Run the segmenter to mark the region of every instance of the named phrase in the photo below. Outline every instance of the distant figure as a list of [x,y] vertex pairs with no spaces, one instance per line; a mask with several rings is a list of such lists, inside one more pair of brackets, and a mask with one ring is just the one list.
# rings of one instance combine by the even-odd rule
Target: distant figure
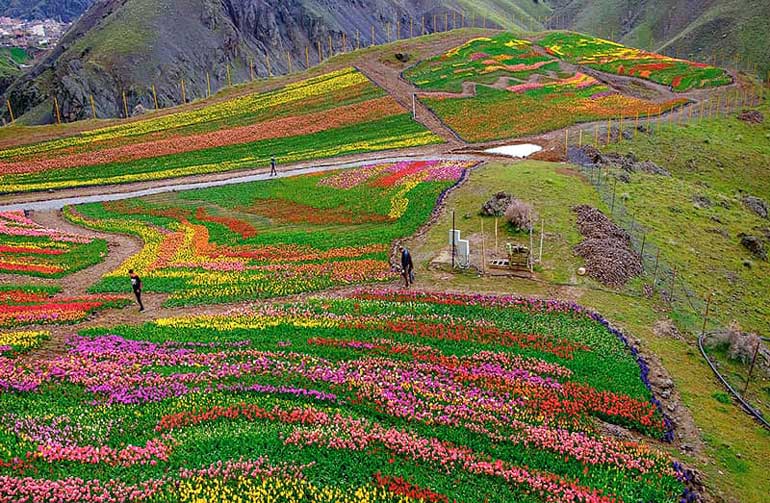
[[276,161],[275,157],[272,157],[271,160],[271,169],[270,176],[277,176]]
[[129,270],[129,274],[132,288],[138,303],[140,307],[139,312],[144,311],[144,307],[141,299],[142,287],[142,283],[141,279],[133,270]]
[[405,288],[409,288],[414,282],[414,266],[410,251],[403,246],[400,246],[401,255],[402,275],[405,281]]

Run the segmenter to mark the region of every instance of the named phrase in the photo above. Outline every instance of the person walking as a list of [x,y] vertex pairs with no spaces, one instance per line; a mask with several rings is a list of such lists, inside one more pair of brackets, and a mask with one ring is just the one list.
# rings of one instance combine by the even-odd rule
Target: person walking
[[402,245],[399,248],[401,252],[401,257],[402,275],[404,279],[405,283],[405,288],[409,288],[414,282],[414,266],[413,262],[412,257],[408,249]]
[[277,176],[276,161],[275,157],[272,157],[271,160],[271,170],[270,175],[271,177],[276,176]]
[[132,288],[135,296],[140,307],[139,312],[144,312],[144,307],[141,299],[142,287],[142,283],[141,279],[133,270],[129,270],[129,274]]

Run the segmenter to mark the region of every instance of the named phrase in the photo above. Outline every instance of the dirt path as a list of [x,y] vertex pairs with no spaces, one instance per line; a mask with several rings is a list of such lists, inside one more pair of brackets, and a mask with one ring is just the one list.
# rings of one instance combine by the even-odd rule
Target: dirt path
[[108,244],[108,252],[104,260],[95,265],[64,277],[59,282],[62,288],[62,294],[68,296],[84,295],[88,288],[104,275],[116,269],[127,259],[140,251],[143,246],[142,240],[137,237],[125,235],[99,232],[77,226],[67,221],[59,210],[32,212],[31,217],[34,221],[47,228],[61,230],[69,233],[83,235],[93,238],[98,238],[106,240]]
[[[269,168],[258,168],[251,170],[242,170],[136,183],[76,188],[47,192],[24,193],[4,196],[0,211],[13,211],[25,209],[36,211],[58,209],[68,205],[123,199],[166,192],[171,192],[213,186],[217,186],[265,180],[269,178]],[[305,161],[278,166],[278,176],[283,178],[313,172],[321,172],[354,167],[363,163],[376,162],[393,162],[405,160],[418,160],[430,158],[455,159],[466,160],[470,154],[451,155],[452,147],[446,144],[440,144],[404,150],[377,152],[340,157],[316,161]]]
[[[413,104],[413,97],[420,92],[418,88],[401,78],[399,70],[374,59],[369,60],[360,60],[356,67],[373,82],[387,92],[400,104],[408,110],[412,110]],[[442,122],[430,109],[418,99],[414,103],[416,110],[416,120],[432,131],[447,142],[449,149],[466,144],[456,133]]]

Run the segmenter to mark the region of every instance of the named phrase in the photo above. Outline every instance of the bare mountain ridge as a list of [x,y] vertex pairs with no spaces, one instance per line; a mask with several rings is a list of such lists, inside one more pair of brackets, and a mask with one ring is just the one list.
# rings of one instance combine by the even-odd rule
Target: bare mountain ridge
[[187,97],[203,97],[207,91],[207,72],[213,91],[228,83],[228,64],[232,81],[243,81],[250,77],[249,63],[253,61],[255,74],[266,77],[269,68],[273,74],[286,72],[291,58],[294,70],[305,67],[306,48],[310,48],[310,65],[317,63],[317,43],[321,43],[324,58],[328,56],[329,36],[337,52],[343,45],[343,32],[349,50],[358,31],[364,44],[368,44],[372,26],[376,27],[376,41],[381,44],[387,40],[388,23],[393,23],[389,34],[394,38],[396,21],[401,20],[401,37],[407,36],[409,19],[420,20],[424,17],[430,30],[434,17],[442,31],[449,12],[454,11],[459,22],[461,12],[500,17],[511,12],[531,20],[548,14],[547,7],[529,0],[498,0],[438,2],[426,0],[98,0],[79,20],[52,53],[5,92],[18,115],[26,114],[25,120],[32,123],[51,122],[54,116],[51,96],[56,96],[63,120],[69,121],[91,117],[90,95],[94,97],[97,117],[115,117],[124,115],[123,92],[130,112],[138,103],[146,108],[154,106],[151,87],[155,85],[160,106],[179,104],[181,82],[184,78]]

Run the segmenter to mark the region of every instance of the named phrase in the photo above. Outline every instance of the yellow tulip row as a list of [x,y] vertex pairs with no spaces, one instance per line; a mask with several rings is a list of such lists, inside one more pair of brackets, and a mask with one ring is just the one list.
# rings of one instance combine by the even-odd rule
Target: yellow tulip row
[[19,331],[15,332],[0,333],[0,349],[4,346],[9,346],[17,350],[25,350],[32,349],[40,345],[41,342],[50,337],[50,332],[46,331]]
[[274,107],[309,98],[323,96],[338,90],[368,82],[365,76],[353,68],[345,68],[328,74],[295,83],[273,92],[251,94],[188,112],[167,115],[160,117],[83,132],[79,135],[34,145],[27,145],[0,152],[0,158],[10,158],[51,151],[119,138],[144,135],[212,121],[216,121],[242,114],[244,110],[256,110]]
[[287,503],[415,503],[421,501],[402,495],[392,493],[383,488],[367,485],[352,489],[332,487],[319,487],[305,480],[299,479],[280,479],[276,478],[254,479],[242,477],[234,481],[224,481],[220,479],[208,479],[201,476],[192,479],[181,481],[178,488],[178,500],[182,503],[260,503],[276,502]]

